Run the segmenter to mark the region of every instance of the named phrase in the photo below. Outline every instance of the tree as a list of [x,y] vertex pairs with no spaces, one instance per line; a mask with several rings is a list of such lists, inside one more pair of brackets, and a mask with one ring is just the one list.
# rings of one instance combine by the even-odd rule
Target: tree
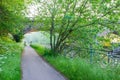
[[[78,30],[80,31],[82,27],[91,28],[94,26],[98,27],[96,28],[109,27],[110,29],[111,25],[108,25],[112,22],[115,22],[115,25],[118,27],[116,24],[119,20],[119,16],[120,2],[119,0],[114,1],[112,0],[93,0],[95,1],[87,0],[50,0],[49,2],[47,0],[43,1],[39,1],[41,6],[39,9],[41,18],[44,18],[47,22],[46,24],[49,28],[50,26],[50,43],[52,51],[57,52],[62,52],[69,38],[69,41],[73,39],[75,40],[72,35],[77,32]],[[69,44],[73,43],[75,42],[71,42]],[[78,35],[80,35],[79,33]]]
[[[8,34],[9,33],[11,33],[13,35],[21,35],[22,33],[22,29],[24,28],[25,22],[24,24],[25,19],[24,16],[21,11],[24,9],[24,0],[14,0],[10,1],[2,0],[0,3],[0,36],[3,36],[4,34],[4,36]],[[21,38],[20,36],[19,39]]]

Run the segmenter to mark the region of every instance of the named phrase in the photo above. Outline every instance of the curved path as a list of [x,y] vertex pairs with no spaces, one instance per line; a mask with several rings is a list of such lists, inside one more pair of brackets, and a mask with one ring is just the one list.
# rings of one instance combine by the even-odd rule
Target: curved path
[[44,61],[31,47],[27,46],[27,48],[26,46],[22,56],[22,71],[23,75],[22,76],[22,80],[67,80],[61,75],[59,74],[61,73],[59,73]]

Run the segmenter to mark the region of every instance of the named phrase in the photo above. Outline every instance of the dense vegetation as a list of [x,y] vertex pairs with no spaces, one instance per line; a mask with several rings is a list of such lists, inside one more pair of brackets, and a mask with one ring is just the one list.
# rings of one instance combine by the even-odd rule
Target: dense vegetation
[[[119,24],[119,19],[120,15],[119,13],[120,5],[120,1],[118,0],[112,1],[114,0],[92,0],[94,1],[88,0],[50,0],[50,2],[46,1],[48,0],[41,1],[43,0],[37,0],[39,1],[34,1],[33,5],[43,5],[40,7],[38,7],[38,10],[39,14],[37,19],[43,24],[44,28],[45,28],[50,31],[50,41],[51,49],[55,52],[61,53],[65,48],[66,45],[69,44],[69,46],[80,47],[84,45],[86,46],[83,46],[89,48],[87,47],[91,44],[94,44],[95,38],[99,32],[100,32],[104,29],[108,29],[112,32],[114,32],[114,29],[119,35],[119,29],[120,31]],[[81,45],[79,46],[75,45],[77,44]],[[58,35],[55,34],[58,33]],[[82,43],[84,44],[81,44]]]
[[109,66],[102,68],[100,65],[96,64],[91,64],[87,61],[89,60],[82,59],[78,57],[76,58],[71,58],[59,55],[60,56],[50,56],[48,50],[47,51],[44,47],[37,45],[32,45],[32,46],[39,54],[40,55],[42,56],[51,64],[58,70],[62,73],[68,78],[70,79],[68,80],[119,80],[120,78],[119,73],[120,75],[120,67],[113,67],[109,65]]
[[27,17],[26,19],[25,16],[22,11],[23,10],[25,9],[24,2],[24,0],[15,0],[9,1],[4,0],[0,1],[0,36],[4,36],[4,37],[8,35],[8,33],[12,35],[14,40],[17,42],[20,42],[20,38],[21,39],[23,35],[23,31],[26,26],[26,22],[28,21]]
[[21,74],[20,76],[21,70],[20,71],[21,54],[22,48],[20,43],[16,43],[16,42],[20,42],[23,37],[25,33],[29,32],[29,29],[33,29],[33,31],[37,31],[34,28],[38,30],[44,31],[49,39],[45,41],[49,41],[51,48],[50,47],[51,50],[46,49],[46,48],[34,45],[32,47],[36,49],[38,53],[39,53],[44,56],[44,58],[60,71],[67,77],[71,80],[120,80],[119,63],[116,67],[114,58],[112,63],[108,64],[108,58],[109,60],[108,52],[110,52],[115,48],[119,47],[120,39],[120,0],[49,0],[51,1],[45,0],[1,0],[0,3],[0,80],[20,80],[21,78]]
[[11,39],[5,37],[1,39],[0,37],[0,80],[21,80],[21,54],[23,50],[23,46],[19,43],[16,43],[11,40]]
[[23,26],[26,21],[22,14],[21,15],[21,11],[24,7],[23,4],[24,4],[23,0],[0,0],[0,80],[21,80],[21,54],[23,50],[23,45],[22,47],[21,43],[17,43],[15,42],[20,42],[21,40],[22,39],[24,26]]

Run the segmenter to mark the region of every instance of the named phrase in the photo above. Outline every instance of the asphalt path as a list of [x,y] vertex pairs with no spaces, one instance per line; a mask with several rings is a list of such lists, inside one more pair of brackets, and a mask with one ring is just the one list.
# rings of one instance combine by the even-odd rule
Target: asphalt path
[[52,67],[41,58],[34,50],[34,48],[33,50],[30,46],[26,46],[22,55],[22,61],[21,65],[22,67],[22,80],[66,80],[63,76]]

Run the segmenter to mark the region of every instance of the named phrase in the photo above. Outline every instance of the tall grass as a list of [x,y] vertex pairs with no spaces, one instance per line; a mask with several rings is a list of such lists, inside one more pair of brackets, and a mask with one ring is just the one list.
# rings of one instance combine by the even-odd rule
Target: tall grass
[[[116,68],[112,68],[108,66],[109,67],[103,68],[102,68],[97,64],[92,64],[88,63],[85,59],[77,58],[68,58],[60,55],[58,56],[54,56],[44,55],[45,53],[46,55],[45,51],[46,53],[45,48],[44,50],[42,46],[42,48],[38,46],[35,47],[35,44],[33,48],[41,55],[42,55],[43,55],[43,57],[58,70],[71,80],[120,80],[120,67]],[[41,53],[42,51],[42,54]]]
[[[78,58],[74,58],[74,59],[67,58],[63,56],[52,57],[50,56],[45,56],[45,59],[57,69],[61,72],[71,80],[120,80],[120,76],[119,73],[115,74],[117,73],[113,71],[117,71],[116,69],[112,70],[114,69],[109,67],[105,68],[102,68],[100,67],[96,64],[89,64],[86,60]],[[120,68],[117,69],[120,70]]]
[[0,44],[1,47],[0,52],[0,80],[21,80],[21,55],[23,48],[20,43],[10,42],[2,41],[1,39]]

